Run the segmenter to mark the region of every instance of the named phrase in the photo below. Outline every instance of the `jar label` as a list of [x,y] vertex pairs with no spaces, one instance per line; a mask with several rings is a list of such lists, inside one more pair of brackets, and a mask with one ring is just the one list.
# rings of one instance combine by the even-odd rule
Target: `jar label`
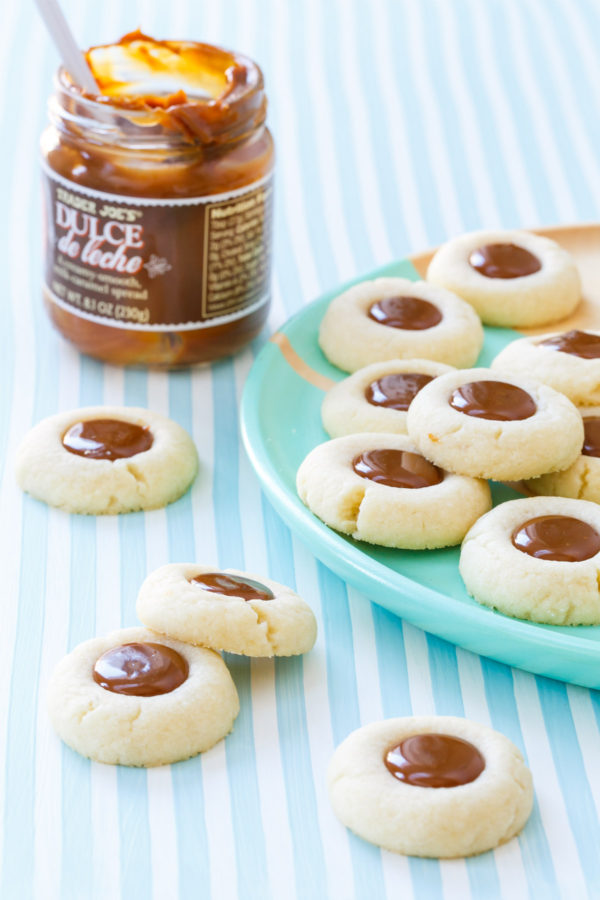
[[130,197],[97,191],[72,182],[43,166],[46,233],[45,293],[48,300],[76,315],[114,327],[138,330],[188,330],[222,325],[250,314],[269,301],[269,291],[273,185],[271,175],[241,189],[215,195],[183,199],[162,199]]

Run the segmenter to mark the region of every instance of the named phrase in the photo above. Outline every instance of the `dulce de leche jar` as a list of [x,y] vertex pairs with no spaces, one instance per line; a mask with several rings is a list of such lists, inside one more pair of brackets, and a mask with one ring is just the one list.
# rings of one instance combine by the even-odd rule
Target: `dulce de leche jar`
[[216,47],[193,42],[158,42],[137,32],[110,46],[91,48],[86,57],[101,91],[96,97],[82,93],[63,69],[57,75],[56,92],[49,104],[51,124],[42,137],[45,214],[45,302],[54,326],[83,352],[111,363],[176,367],[207,361],[235,352],[258,334],[267,316],[270,296],[273,142],[265,123],[266,101],[261,71],[251,60]]

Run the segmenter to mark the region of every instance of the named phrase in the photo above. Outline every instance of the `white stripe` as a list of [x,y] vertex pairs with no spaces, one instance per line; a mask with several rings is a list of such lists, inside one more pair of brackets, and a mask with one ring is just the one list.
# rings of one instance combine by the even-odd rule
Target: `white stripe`
[[516,700],[525,748],[535,780],[534,785],[542,822],[559,883],[563,890],[566,898],[587,896],[585,880],[580,863],[573,833],[570,826],[559,780],[554,764],[548,735],[546,731],[540,701],[534,677],[530,674],[514,669],[513,674]]
[[598,763],[600,756],[600,736],[589,690],[570,684],[566,686],[568,698],[578,742],[581,751],[585,773],[590,786],[590,790],[598,817],[600,820],[600,770]]
[[431,677],[428,650],[425,633],[421,630],[404,621],[402,625],[412,711],[414,716],[428,716],[436,714]]

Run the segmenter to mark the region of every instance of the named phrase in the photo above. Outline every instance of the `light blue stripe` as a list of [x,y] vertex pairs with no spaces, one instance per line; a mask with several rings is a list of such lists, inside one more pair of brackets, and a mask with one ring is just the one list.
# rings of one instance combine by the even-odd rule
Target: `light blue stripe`
[[[492,726],[511,740],[521,751],[528,765],[535,771],[533,762],[527,760],[514,692],[513,676],[510,668],[482,656],[481,663],[487,700]],[[560,893],[557,888],[553,861],[541,817],[537,800],[534,795],[534,807],[528,822],[518,838],[529,888],[532,898],[536,898],[542,884],[544,888],[544,896],[551,900],[558,900]]]
[[[195,543],[191,492],[189,488],[180,499],[167,507],[167,519],[170,562],[187,562],[194,561],[195,555]],[[168,376],[169,392],[169,415],[191,435],[193,434],[193,416],[191,378],[189,371],[170,372]],[[205,390],[210,390],[207,381]],[[201,473],[201,477],[205,477],[205,473]]]
[[412,715],[409,682],[402,624],[400,619],[381,607],[372,603],[371,608],[379,668],[380,688],[384,718]]
[[[336,746],[361,724],[355,671],[349,664],[354,654],[351,622],[345,583],[318,562],[318,573],[327,651],[327,680],[333,737]],[[354,876],[357,897],[366,900],[385,895],[380,849],[356,837],[349,832]]]
[[[267,874],[264,831],[261,817],[252,716],[252,701],[250,679],[250,660],[226,654],[225,658],[237,688],[240,701],[240,711],[232,734],[226,740],[226,752],[231,798],[232,821],[236,847],[238,886],[238,895],[241,900],[270,896]],[[225,360],[213,365],[214,453],[214,481],[213,500],[219,566],[244,569],[242,533],[239,509],[239,442],[237,422],[237,405],[233,364],[231,360]]]

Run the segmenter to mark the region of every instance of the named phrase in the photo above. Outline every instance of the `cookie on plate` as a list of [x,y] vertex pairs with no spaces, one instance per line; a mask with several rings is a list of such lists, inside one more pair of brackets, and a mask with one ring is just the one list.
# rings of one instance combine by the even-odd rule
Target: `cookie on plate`
[[535,378],[566,395],[574,403],[581,406],[600,405],[600,332],[583,331],[573,331],[519,339],[506,346],[496,357],[490,366],[495,370],[511,372],[515,376],[522,375]]
[[232,569],[224,570],[209,566],[187,563],[165,565],[150,574],[143,583],[137,599],[137,614],[143,623],[154,630],[183,641],[233,653],[257,657],[290,656],[307,652],[315,643],[317,629],[315,617],[309,606],[290,588],[267,578]]
[[422,389],[412,402],[407,415],[408,434],[420,452],[436,465],[460,474],[489,479],[515,481],[565,469],[578,458],[583,441],[583,425],[577,408],[563,395],[549,387],[533,380],[483,368],[453,372],[440,376]]
[[600,504],[600,406],[595,407],[580,407],[579,411],[583,419],[584,433],[584,441],[581,454],[569,468],[562,471],[548,474],[525,481],[525,487],[534,494],[560,496],[591,501]]
[[143,408],[98,406],[72,410],[48,417],[37,424],[25,437],[17,451],[16,462],[16,477],[21,488],[37,499],[70,512],[89,514],[113,514],[161,507],[177,499],[187,490],[197,473],[198,459],[195,445],[186,431],[175,422],[159,414]]
[[490,487],[484,481],[451,474],[429,463],[419,454],[411,440],[405,435],[362,433],[337,438],[315,447],[303,461],[297,473],[297,490],[301,499],[313,513],[329,526],[356,539],[384,546],[407,549],[438,548],[458,544],[476,519],[491,507]]
[[459,568],[467,590],[477,601],[511,616],[540,623],[559,625],[585,625],[600,624],[600,598],[598,587],[600,576],[600,509],[597,504],[582,500],[543,496],[510,501],[501,504],[484,516],[471,528],[462,545]]
[[319,334],[319,345],[328,359],[342,370],[353,372],[369,364],[386,360],[424,358],[459,367],[472,365],[476,361],[483,343],[483,330],[479,319],[470,305],[448,291],[423,282],[415,282],[400,278],[380,278],[358,284],[335,298],[330,304],[321,323]]
[[61,739],[78,752],[99,762],[132,766],[154,766],[176,762],[205,751],[230,732],[239,710],[237,691],[225,663],[214,651],[172,640],[144,628],[132,628],[116,631],[105,637],[93,639],[79,645],[57,665],[48,686],[48,704],[51,721]]
[[581,299],[581,283],[578,271],[571,255],[557,243],[547,238],[521,231],[476,231],[456,237],[440,247],[431,260],[427,273],[427,281],[453,292],[472,305],[485,324],[509,327],[528,327],[539,326],[565,318],[575,309]]
[[533,800],[532,778],[520,752],[504,735],[469,720],[450,716],[414,716],[371,723],[351,733],[335,751],[328,770],[329,793],[334,812],[342,823],[364,839],[391,851],[414,856],[444,858],[463,857],[484,852],[508,841],[522,830],[532,810]]
[[406,411],[419,390],[436,377],[452,370],[449,366],[429,360],[416,359],[412,360],[394,360],[368,365],[334,385],[326,394],[321,409],[323,426],[332,438],[359,432],[374,432],[407,433],[406,422]]

